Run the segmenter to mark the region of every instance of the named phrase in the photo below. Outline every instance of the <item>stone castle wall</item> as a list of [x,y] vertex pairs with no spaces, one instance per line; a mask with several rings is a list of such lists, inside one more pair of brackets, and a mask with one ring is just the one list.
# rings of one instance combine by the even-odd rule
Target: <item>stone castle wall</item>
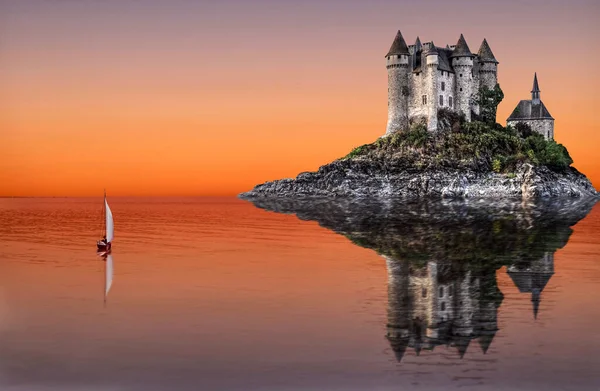
[[467,57],[460,57],[452,59],[455,75],[455,81],[456,79],[455,92],[456,100],[455,111],[464,113],[467,121],[471,121],[471,104],[473,92],[473,58]]
[[525,123],[530,126],[532,130],[539,133],[549,140],[554,140],[554,120],[550,119],[532,119],[530,120],[515,120],[507,121],[507,125],[514,127],[519,123]]
[[479,79],[477,85],[481,86],[485,86],[489,88],[489,89],[493,89],[497,83],[498,78],[497,75],[497,65],[492,62],[485,62],[480,65],[477,74]]
[[[436,94],[437,94],[438,106],[440,108],[447,108],[453,110],[455,109],[455,74],[445,71],[438,71],[437,89]],[[440,96],[444,97],[443,98],[443,104],[440,104]],[[450,106],[450,98],[452,98],[452,106]],[[444,83],[444,90],[442,90],[442,83]]]
[[402,55],[391,56],[386,59],[388,72],[388,118],[386,130],[386,135],[407,127],[408,123],[408,102],[410,90],[408,84],[408,56]]

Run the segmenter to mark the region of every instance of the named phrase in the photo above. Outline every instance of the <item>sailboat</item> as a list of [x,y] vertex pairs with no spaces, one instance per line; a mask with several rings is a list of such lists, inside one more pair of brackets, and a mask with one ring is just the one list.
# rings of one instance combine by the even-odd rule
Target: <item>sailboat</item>
[[106,192],[104,192],[104,197],[103,210],[105,218],[104,221],[103,239],[99,240],[97,243],[98,251],[106,252],[110,251],[112,246],[112,242],[114,238],[114,223],[112,213],[110,208],[107,202],[106,196]]

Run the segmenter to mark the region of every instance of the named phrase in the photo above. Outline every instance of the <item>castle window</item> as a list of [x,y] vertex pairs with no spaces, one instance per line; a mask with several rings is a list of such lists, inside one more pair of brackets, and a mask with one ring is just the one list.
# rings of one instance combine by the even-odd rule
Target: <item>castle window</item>
[[463,90],[463,88],[460,88],[461,93]]
[[441,310],[444,311],[445,311],[446,307],[446,303],[444,302],[442,302],[441,305]]
[[427,95],[423,95],[422,98],[422,104],[425,105],[427,104]]
[[460,77],[463,77],[463,74],[460,74]]
[[441,90],[444,91],[445,91],[445,82],[441,82]]
[[439,296],[440,298],[444,296],[444,287],[442,287],[444,286],[440,287],[439,292]]
[[453,293],[453,288],[451,285],[449,288],[448,295],[449,293],[449,297],[452,297]]
[[439,98],[440,106],[443,106],[444,105],[443,100],[443,95],[440,95]]
[[453,106],[453,98],[451,95],[449,98],[449,107],[452,108]]
[[427,290],[426,288],[422,288],[422,296],[423,298],[427,297]]

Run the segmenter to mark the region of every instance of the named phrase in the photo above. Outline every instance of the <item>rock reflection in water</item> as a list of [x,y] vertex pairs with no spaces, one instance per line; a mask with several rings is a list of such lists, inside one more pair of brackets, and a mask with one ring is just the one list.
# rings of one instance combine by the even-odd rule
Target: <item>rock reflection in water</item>
[[432,350],[439,345],[454,346],[460,359],[475,341],[485,354],[498,330],[497,315],[504,297],[496,282],[496,271],[505,265],[508,274],[521,293],[531,294],[533,317],[537,317],[543,289],[554,273],[554,252],[566,244],[572,232],[571,226],[587,215],[595,203],[594,199],[565,200],[551,203],[495,203],[471,201],[403,203],[399,201],[373,202],[343,199],[331,200],[316,199],[292,200],[254,199],[253,204],[264,209],[284,213],[295,213],[300,219],[317,221],[320,225],[345,236],[357,245],[375,250],[385,258],[388,275],[388,305],[387,338],[399,362],[409,347],[418,354],[423,350]]

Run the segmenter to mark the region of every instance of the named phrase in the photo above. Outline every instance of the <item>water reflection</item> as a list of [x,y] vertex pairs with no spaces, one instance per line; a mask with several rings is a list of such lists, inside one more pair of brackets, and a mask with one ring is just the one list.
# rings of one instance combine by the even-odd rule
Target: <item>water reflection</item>
[[104,265],[104,304],[106,305],[108,294],[112,286],[113,278],[113,257],[111,252],[105,252],[100,255],[103,261]]
[[295,213],[300,219],[317,221],[320,225],[345,236],[357,245],[375,250],[385,259],[388,276],[387,338],[398,361],[402,360],[408,348],[413,349],[417,355],[423,350],[433,350],[440,345],[453,347],[461,359],[471,346],[476,344],[486,354],[498,330],[497,312],[504,297],[497,284],[496,277],[497,270],[505,266],[508,274],[521,293],[531,294],[533,318],[537,318],[543,290],[554,273],[554,252],[566,244],[572,232],[571,227],[588,214],[596,200],[587,199],[535,204],[517,203],[494,203],[474,201],[410,203],[406,204],[399,201],[371,202],[344,200],[253,200],[254,204],[260,208],[283,213]]

